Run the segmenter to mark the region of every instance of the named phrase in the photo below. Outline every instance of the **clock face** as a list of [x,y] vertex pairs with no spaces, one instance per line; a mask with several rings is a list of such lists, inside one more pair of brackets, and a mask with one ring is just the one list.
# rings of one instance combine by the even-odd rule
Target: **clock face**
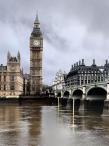
[[34,40],[33,43],[33,45],[37,47],[38,46],[40,45],[40,41],[38,40]]

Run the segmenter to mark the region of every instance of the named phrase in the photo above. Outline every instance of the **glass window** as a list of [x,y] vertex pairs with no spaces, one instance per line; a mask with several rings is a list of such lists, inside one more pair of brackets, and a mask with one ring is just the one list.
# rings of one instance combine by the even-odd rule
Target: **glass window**
[[35,91],[35,87],[33,86],[32,85],[32,90]]
[[13,75],[11,76],[10,77],[10,81],[14,81],[15,77],[14,79],[14,75]]
[[6,90],[6,85],[4,85],[4,90]]
[[15,86],[13,85],[11,85],[10,88],[10,90],[15,90]]
[[4,76],[4,81],[6,81],[6,76]]

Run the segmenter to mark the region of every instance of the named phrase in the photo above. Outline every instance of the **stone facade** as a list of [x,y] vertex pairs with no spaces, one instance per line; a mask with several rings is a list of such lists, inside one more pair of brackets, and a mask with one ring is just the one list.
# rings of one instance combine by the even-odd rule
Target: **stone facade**
[[98,66],[95,64],[95,60],[93,60],[93,64],[90,66],[86,66],[84,62],[84,59],[82,59],[82,62],[80,61],[77,63],[73,65],[72,66],[70,71],[67,75],[65,80],[66,86],[67,87],[74,86],[78,86],[94,83],[99,82],[103,82],[108,78],[109,64],[107,60],[106,61],[105,65],[103,66]]
[[23,75],[24,83],[24,87],[23,85],[24,90],[23,95],[27,95],[26,96],[30,95],[30,75],[29,74],[25,74]]
[[10,53],[8,51],[7,58],[7,64],[6,66],[0,65],[0,97],[17,97],[20,95],[32,95],[30,96],[40,95],[42,92],[42,60],[43,42],[43,37],[40,28],[40,23],[37,15],[35,20],[33,30],[30,37],[30,74],[24,74],[23,76],[23,71],[21,71],[20,66],[21,57],[20,59],[20,54],[18,51],[17,57],[12,57]]
[[8,51],[7,58],[7,66],[3,66],[1,63],[0,68],[0,97],[19,97],[19,95],[23,94],[23,73],[20,68],[20,62],[21,60],[19,51],[17,57],[12,57],[10,53]]
[[42,59],[43,43],[43,38],[40,28],[40,24],[38,19],[38,15],[37,15],[35,20],[33,30],[30,37],[30,95],[37,95],[41,94],[42,90]]

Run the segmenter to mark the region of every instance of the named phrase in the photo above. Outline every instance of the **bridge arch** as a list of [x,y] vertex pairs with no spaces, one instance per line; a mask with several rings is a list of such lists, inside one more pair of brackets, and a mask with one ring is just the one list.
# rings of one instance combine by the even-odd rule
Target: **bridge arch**
[[65,91],[63,95],[65,97],[69,97],[70,96],[70,92],[69,91]]
[[57,95],[57,97],[61,97],[61,92],[58,92]]
[[87,99],[98,100],[105,100],[107,96],[107,92],[105,88],[99,87],[94,87],[90,88],[87,92],[87,98],[86,96]]
[[72,96],[73,96],[78,99],[82,99],[83,91],[80,89],[76,89],[75,91],[74,89]]

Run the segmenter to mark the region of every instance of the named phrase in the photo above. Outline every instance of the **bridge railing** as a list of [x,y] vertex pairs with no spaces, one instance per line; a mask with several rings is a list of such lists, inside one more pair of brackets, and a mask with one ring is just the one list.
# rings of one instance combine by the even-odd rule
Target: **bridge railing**
[[80,88],[86,86],[93,86],[97,85],[95,86],[99,85],[103,85],[108,83],[108,80],[104,80],[106,81],[102,81],[90,83],[79,85],[72,85],[66,86],[66,89],[72,88],[72,89],[76,88]]

